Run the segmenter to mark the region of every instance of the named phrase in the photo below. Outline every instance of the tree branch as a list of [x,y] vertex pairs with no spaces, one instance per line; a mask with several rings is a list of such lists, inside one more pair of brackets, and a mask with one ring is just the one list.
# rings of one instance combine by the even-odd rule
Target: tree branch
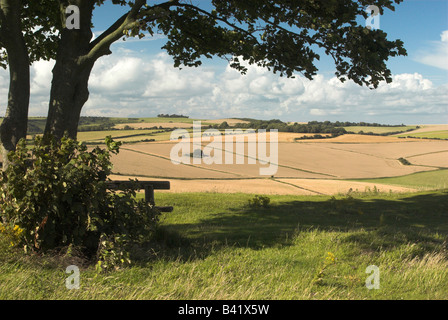
[[[250,32],[242,28],[237,26],[236,24],[232,23],[226,19],[215,16],[208,12],[191,4],[178,4],[179,7],[183,7],[192,9],[197,11],[203,14],[222,22],[226,24],[235,30],[240,32],[258,41],[254,35]],[[259,31],[261,30],[257,30],[255,31]]]
[[[122,16],[113,24],[97,38],[91,42],[90,47],[90,51],[87,58],[95,60],[104,55],[111,54],[110,45],[122,37],[124,30],[132,28],[135,24],[139,23],[138,18],[137,18],[142,8],[146,4],[146,0],[136,0],[134,4],[128,12]],[[154,6],[151,8],[162,7],[169,7],[178,4],[178,0],[170,0],[170,1],[160,4]],[[154,17],[155,20],[158,17]]]
[[128,12],[122,16],[104,32],[96,39],[90,44],[90,50],[86,58],[90,60],[95,60],[102,56],[102,55],[106,55],[111,53],[109,48],[111,44],[119,39],[123,36],[123,31],[134,23],[137,15],[142,6],[146,4],[146,0],[136,0],[134,4]]

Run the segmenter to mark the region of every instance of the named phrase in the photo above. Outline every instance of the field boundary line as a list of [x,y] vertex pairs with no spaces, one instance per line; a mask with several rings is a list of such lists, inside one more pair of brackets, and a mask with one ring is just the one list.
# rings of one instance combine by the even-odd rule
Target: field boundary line
[[[273,163],[279,167],[287,168],[290,169],[294,170],[308,173],[315,174],[336,178],[337,176],[331,174],[318,172],[298,168],[285,165],[278,163]],[[242,155],[236,152],[231,153],[234,155],[236,155],[243,156],[248,159],[252,159],[257,161],[261,161],[257,158],[259,157],[250,157],[249,155],[245,155],[247,154]],[[225,149],[215,148],[224,152],[229,152]],[[205,143],[200,144],[203,145],[207,143]]]
[[[179,164],[182,165],[210,171],[227,174],[234,175],[244,178],[241,174],[224,171],[210,168],[197,166],[193,164],[189,164],[181,163]],[[166,160],[171,162],[171,159],[160,155],[152,154],[141,151],[121,147],[123,148],[120,149],[141,154],[158,158]]]
[[322,146],[318,146],[322,149],[331,149],[335,150],[348,152],[357,154],[369,156],[380,159],[385,160],[396,160],[398,159],[383,157],[376,155],[362,152],[350,150],[341,149],[333,147],[327,146],[329,147]]
[[408,158],[416,157],[420,156],[433,154],[442,153],[448,152],[448,150],[443,150],[441,151],[437,151],[425,153],[415,155],[409,156],[406,157]]
[[[358,154],[369,156],[383,160],[387,160],[398,161],[400,160],[393,158],[383,157],[366,153],[356,151],[348,150],[341,149],[328,146],[329,147],[321,146],[319,147],[323,149],[327,148],[340,151],[344,151],[353,153]],[[438,151],[426,153],[415,155],[410,156],[406,156],[406,158],[410,158],[419,156],[426,155],[441,153],[448,152],[448,150],[444,150],[442,151]],[[445,167],[433,166],[429,165],[417,164],[411,164],[411,166],[440,169],[447,168]]]
[[283,184],[291,186],[296,188],[299,189],[307,191],[314,193],[318,195],[326,195],[326,194],[318,192],[318,191],[313,190],[302,187],[299,186],[288,182],[282,181],[280,181],[276,179],[271,179],[274,181]]

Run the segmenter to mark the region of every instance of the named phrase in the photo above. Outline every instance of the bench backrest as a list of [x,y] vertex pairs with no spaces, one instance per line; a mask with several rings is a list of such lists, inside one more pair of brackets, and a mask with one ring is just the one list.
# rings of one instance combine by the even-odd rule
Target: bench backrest
[[138,189],[145,189],[148,187],[152,187],[153,189],[160,190],[169,190],[170,188],[170,181],[140,181],[136,182],[132,181],[108,181],[107,183],[106,181],[107,188],[112,189],[120,189],[127,186],[136,186],[140,188]]

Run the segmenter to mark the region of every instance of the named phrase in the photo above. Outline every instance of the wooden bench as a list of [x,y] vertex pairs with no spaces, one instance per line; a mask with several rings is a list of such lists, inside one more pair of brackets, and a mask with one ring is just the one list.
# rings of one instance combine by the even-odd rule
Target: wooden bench
[[128,186],[136,186],[140,189],[145,189],[145,201],[149,204],[154,207],[161,212],[172,212],[174,207],[163,207],[155,206],[154,190],[170,190],[170,181],[136,181],[138,182],[130,181],[107,181],[106,184],[108,189],[120,190]]

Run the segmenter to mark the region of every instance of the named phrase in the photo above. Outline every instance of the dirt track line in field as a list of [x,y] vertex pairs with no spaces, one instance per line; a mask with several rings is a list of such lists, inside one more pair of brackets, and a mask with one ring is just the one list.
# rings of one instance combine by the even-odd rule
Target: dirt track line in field
[[431,152],[420,154],[409,156],[406,157],[409,158],[420,156],[432,154],[443,153],[448,152],[448,150],[444,150],[442,151],[437,151]]
[[[171,182],[171,188],[169,192],[177,193],[202,192],[259,194],[310,195],[328,195],[345,194],[351,190],[359,192],[368,192],[376,187],[379,192],[388,192],[383,190],[389,190],[389,192],[413,192],[418,190],[414,188],[404,187],[392,184],[372,183],[367,182],[325,179],[292,179],[292,183],[283,179],[276,180],[267,178],[243,179],[245,178],[238,179],[234,178],[230,179],[182,179],[162,177],[163,181],[169,179]],[[160,180],[157,178],[139,175],[127,175],[113,174],[110,179],[121,179],[125,178],[146,180],[144,179],[148,178]]]
[[357,151],[342,149],[337,148],[328,146],[322,146],[320,145],[316,147],[320,147],[322,149],[330,149],[347,152],[364,155],[369,156],[376,158],[378,158],[384,160],[396,160],[398,159],[382,157],[377,155],[366,153],[361,152]]
[[[331,174],[318,172],[298,168],[280,164],[278,163],[271,163],[278,166],[279,167],[281,167],[290,169],[298,171],[303,172],[314,174],[316,174],[329,177],[336,178],[337,176]],[[242,156],[245,158],[254,160],[259,161],[258,157],[251,157],[248,155],[244,154],[240,154],[235,151],[236,152],[232,152],[233,155],[237,155]],[[224,152],[228,152],[229,154],[229,151],[224,149],[217,148],[215,148]],[[203,143],[202,145],[206,144],[207,143]]]
[[284,184],[294,187],[298,189],[304,190],[310,192],[320,195],[326,195],[317,191],[305,188],[291,183],[289,183],[285,181],[281,181],[276,179],[272,179],[273,181]]
[[[188,166],[193,167],[199,169],[216,172],[228,174],[232,174],[242,177],[245,177],[239,174],[225,171],[214,169],[202,167],[191,164],[180,163],[180,165]],[[171,159],[160,155],[147,153],[145,152],[140,151],[122,147],[121,149],[145,155],[163,159],[171,162]]]
[[432,125],[418,125],[421,127],[419,128],[409,132],[410,133],[423,133],[435,131],[443,131],[448,130],[448,124],[436,124]]
[[[331,174],[319,172],[312,171],[295,167],[284,165],[276,163],[272,163],[280,168],[281,167],[302,172],[335,178],[337,178],[337,176]],[[167,157],[163,156],[159,154],[149,153],[137,150],[132,149],[128,147],[122,147],[122,149],[150,156],[156,157],[167,160],[171,161],[171,159]],[[197,166],[193,164],[182,164],[184,165],[208,170],[223,173],[230,174],[234,174],[241,177],[246,177],[239,174],[232,172],[224,171],[215,169],[211,169]],[[245,158],[254,160],[259,161],[258,157],[250,157],[249,155],[237,153],[236,150],[231,154],[243,156]],[[219,148],[215,148],[224,152],[228,152],[227,150]],[[202,144],[207,144],[206,142]]]
[[[353,153],[358,154],[369,156],[380,159],[385,160],[389,160],[396,161],[403,165],[399,160],[395,158],[383,157],[376,155],[361,152],[357,151],[341,149],[333,147],[327,146],[318,146],[323,149],[327,148],[340,151],[344,151]],[[421,154],[409,156],[406,156],[407,159],[418,156],[432,154],[448,152],[448,150],[443,150],[445,151],[438,151]],[[411,164],[413,166],[428,168],[434,168],[441,169],[445,167],[433,166],[429,165]]]
[[[221,181],[238,181],[245,180],[243,181],[250,180],[273,180],[265,177],[237,177],[231,178],[218,177],[220,178],[212,177],[191,178],[189,177],[182,177],[172,176],[174,177],[166,176],[160,176],[140,174],[132,174],[124,172],[114,172],[111,174],[115,176],[132,177],[137,177],[157,179],[168,180],[192,181],[202,180],[207,181],[214,181],[212,180]],[[289,177],[285,178],[282,177],[282,179],[298,179],[294,177]]]

